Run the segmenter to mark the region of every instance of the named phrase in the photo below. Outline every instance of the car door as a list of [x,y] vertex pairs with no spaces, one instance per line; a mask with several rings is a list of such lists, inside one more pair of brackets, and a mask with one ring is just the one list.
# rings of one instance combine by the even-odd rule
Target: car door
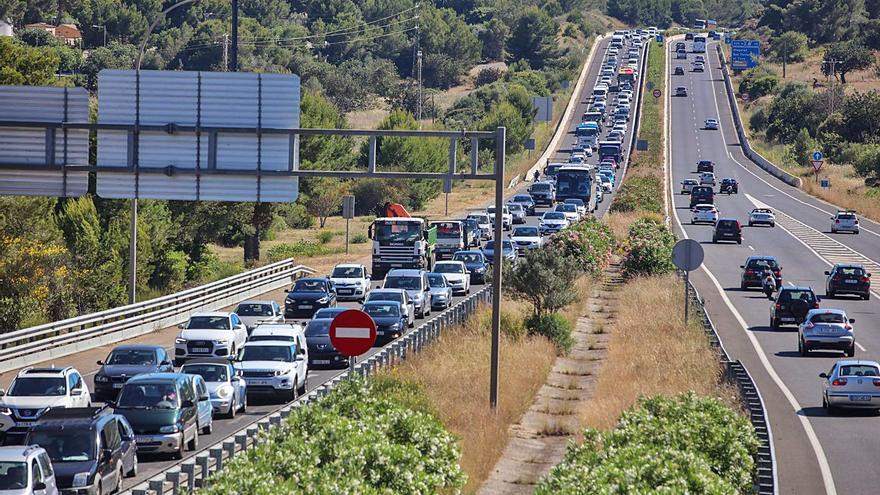
[[38,458],[33,458],[31,464],[30,471],[31,469],[31,483],[32,493],[35,495],[51,495],[53,492],[48,491],[48,486],[45,482],[45,477],[37,459]]
[[42,480],[46,487],[43,491],[35,491],[35,495],[40,494],[54,495],[58,493],[57,484],[55,478],[54,470],[50,459],[45,452],[42,452],[37,455],[36,460],[41,472]]
[[117,486],[119,472],[122,468],[122,443],[118,425],[115,420],[110,420],[105,423],[100,432],[100,439],[101,445],[99,451],[99,460],[97,464],[98,474],[102,480],[102,486],[108,488],[108,492],[113,487]]
[[231,313],[230,317],[230,321],[234,334],[234,341],[236,345],[236,348],[240,348],[245,342],[247,338],[247,332],[246,328],[244,324],[240,319],[237,314]]
[[297,374],[304,379],[307,375],[308,371],[308,349],[304,338],[301,334],[296,337],[296,343],[294,351],[296,352],[299,359],[297,366]]
[[118,416],[113,420],[119,432],[121,455],[123,467],[123,473],[130,473],[134,470],[136,461],[136,446],[135,435],[130,425],[124,417]]
[[212,407],[209,394],[204,379],[200,376],[195,376],[194,381],[194,386],[196,397],[198,416],[198,421],[199,425],[204,426],[212,424]]
[[87,407],[90,405],[91,401],[89,392],[81,376],[77,371],[73,371],[68,376],[68,387],[73,407]]

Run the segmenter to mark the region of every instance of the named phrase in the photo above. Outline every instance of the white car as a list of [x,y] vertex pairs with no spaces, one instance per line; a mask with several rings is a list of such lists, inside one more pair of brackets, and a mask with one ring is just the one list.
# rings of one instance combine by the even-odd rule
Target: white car
[[597,175],[596,177],[600,187],[604,193],[611,193],[613,190],[613,183],[610,177],[606,175]]
[[562,204],[557,204],[554,210],[558,212],[562,212],[570,223],[577,223],[580,219],[580,214],[576,206],[572,204],[560,203]]
[[704,172],[700,174],[699,181],[701,185],[707,185],[716,186],[716,180],[715,176],[713,172]]
[[464,262],[460,261],[451,261],[437,261],[434,265],[432,272],[443,274],[453,291],[453,294],[466,294],[470,292],[470,274]]
[[625,134],[627,129],[627,127],[625,123],[621,122],[619,123],[615,123],[610,131],[615,132],[619,132],[623,134]]
[[686,179],[681,181],[681,194],[690,194],[694,186],[700,185],[696,179]]
[[691,224],[704,223],[709,223],[714,225],[718,219],[718,210],[713,204],[696,204],[692,210],[692,217]]
[[365,299],[370,289],[371,276],[364,265],[360,264],[340,264],[335,266],[330,276],[330,280],[336,286],[337,300],[341,301],[350,300],[363,302]]
[[846,232],[851,232],[855,234],[859,234],[859,222],[855,211],[849,210],[840,210],[836,214],[832,219],[831,233]]
[[771,209],[767,208],[754,208],[749,215],[748,226],[761,225],[769,225],[770,227],[774,227],[776,218]]
[[563,212],[551,211],[547,211],[542,215],[539,226],[541,234],[548,234],[558,232],[563,229],[568,227],[570,224],[566,216]]
[[36,420],[50,408],[64,408],[87,407],[91,406],[91,395],[87,383],[76,369],[71,367],[57,368],[40,368],[31,367],[20,370],[7,390],[0,389],[0,430],[6,438],[21,436],[22,440]]
[[705,122],[704,129],[709,130],[718,130],[719,128],[719,124],[717,120],[715,119],[706,119]]
[[522,255],[523,254],[532,249],[536,249],[543,246],[543,239],[539,228],[534,226],[521,226],[515,228],[511,234],[510,239]]
[[251,394],[265,394],[272,395],[286,401],[290,401],[306,392],[308,384],[308,350],[304,340],[295,343],[280,341],[263,341],[246,343],[239,351],[235,358],[234,365],[236,369],[241,371],[247,387],[247,392]]
[[296,342],[297,336],[302,334],[303,330],[302,326],[296,323],[278,323],[276,324],[264,324],[260,325],[254,329],[248,339],[248,342],[267,341],[266,340]]
[[493,232],[492,227],[491,221],[488,215],[484,213],[471,213],[466,217],[476,221],[481,231],[481,238],[484,240],[491,238]]
[[812,309],[807,314],[803,322],[798,327],[798,349],[801,356],[807,356],[810,351],[820,349],[841,350],[849,357],[855,356],[855,338],[853,326],[855,319],[848,318],[846,312],[840,309]]
[[822,373],[818,376],[824,379],[822,392],[823,406],[830,414],[841,408],[861,408],[880,409],[880,364],[874,361],[848,359],[836,361],[829,373]]
[[179,326],[181,330],[175,340],[175,366],[181,366],[186,360],[196,358],[228,358],[236,355],[237,350],[243,346],[247,338],[247,328],[236,313],[218,312],[201,312],[192,314],[187,323]]
[[262,323],[276,323],[284,321],[283,311],[277,302],[268,300],[262,300],[258,301],[244,301],[237,306],[235,312],[246,326],[249,332]]
[[[513,221],[512,215],[505,204],[502,208],[501,217],[502,215],[502,227],[504,230],[508,230],[512,227]],[[491,206],[487,208],[486,212],[491,222],[494,224],[495,220],[495,206]]]

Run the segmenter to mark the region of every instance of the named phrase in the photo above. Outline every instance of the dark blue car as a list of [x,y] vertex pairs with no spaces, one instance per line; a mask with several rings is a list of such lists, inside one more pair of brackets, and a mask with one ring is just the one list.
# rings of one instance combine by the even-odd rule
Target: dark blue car
[[103,402],[114,401],[125,382],[130,378],[143,373],[170,372],[174,371],[172,362],[165,349],[158,345],[122,345],[113,349],[104,361],[96,361],[101,367],[95,375],[94,400]]
[[401,336],[407,327],[408,323],[408,317],[401,309],[400,303],[396,301],[371,301],[364,304],[362,310],[371,316],[377,327],[377,334],[376,345],[382,345]]
[[482,252],[474,250],[475,251],[458,251],[453,256],[453,261],[462,261],[470,273],[472,283],[484,284],[487,280],[489,264]]
[[330,307],[335,307],[337,303],[337,295],[332,283],[328,278],[302,278],[297,280],[287,294],[284,314],[285,318],[311,318],[318,309]]
[[308,348],[309,368],[345,368],[348,364],[348,358],[337,351],[330,341],[329,329],[333,319],[322,318],[309,321],[305,328],[306,344]]

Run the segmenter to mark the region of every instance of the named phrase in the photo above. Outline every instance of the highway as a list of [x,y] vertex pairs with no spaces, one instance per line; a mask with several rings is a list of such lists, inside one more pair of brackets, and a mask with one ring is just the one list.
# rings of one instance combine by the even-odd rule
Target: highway
[[[186,453],[185,458],[189,457],[279,408],[283,404],[259,402],[253,396],[249,401],[247,414],[238,414],[234,419],[215,420],[213,434],[199,436],[199,450]],[[605,40],[599,48],[588,72],[586,83],[583,87],[583,94],[575,96],[579,99],[579,107],[569,122],[563,123],[560,129],[567,133],[566,137],[560,140],[559,161],[564,161],[567,156],[567,148],[574,139],[574,128],[580,121],[580,117],[586,109],[589,96],[598,78],[599,69],[609,40]],[[86,377],[90,390],[94,390],[94,376],[100,367],[95,362],[105,359],[113,346],[101,346],[53,361],[32,363],[33,366],[73,366]],[[123,489],[127,489],[159,473],[180,462],[162,458],[141,456],[138,477],[125,480]],[[176,327],[162,329],[126,342],[163,345],[173,355],[173,343],[178,331]],[[340,370],[318,370],[309,372],[309,391],[330,380],[341,372]],[[277,290],[253,299],[272,299],[283,304],[285,293],[281,290]],[[0,374],[0,386],[7,386],[19,370],[14,370]],[[606,194],[605,198],[596,214],[601,215],[606,212],[612,196]],[[537,225],[543,209],[539,209],[537,215],[528,217],[527,225]],[[357,303],[339,303],[347,307],[358,307]],[[369,265],[369,258],[354,261]],[[631,140],[632,120],[626,137]],[[473,285],[471,291],[478,290],[483,286]],[[598,163],[598,159],[594,156],[589,163]],[[524,190],[529,183],[525,183],[520,186],[520,190]],[[439,313],[432,313],[429,318],[436,318]],[[379,352],[380,348],[374,348],[371,353]],[[618,185],[622,175],[618,171]],[[424,321],[417,319],[417,325]],[[456,297],[457,302],[462,297]]]
[[[707,301],[707,308],[732,359],[741,359],[755,379],[766,404],[775,444],[780,493],[805,494],[876,494],[880,476],[873,463],[879,442],[880,419],[872,412],[855,412],[829,417],[821,407],[821,372],[828,372],[842,352],[816,352],[801,358],[797,352],[797,328],[788,326],[774,332],[769,326],[770,302],[757,290],[740,290],[740,266],[749,255],[773,255],[780,260],[785,285],[811,286],[822,299],[820,307],[845,309],[856,320],[857,358],[880,360],[880,321],[876,294],[868,302],[849,297],[825,299],[825,272],[835,262],[864,263],[869,272],[880,273],[880,229],[876,223],[861,219],[862,234],[830,234],[831,217],[837,208],[811,197],[771,176],[742,156],[727,98],[714,42],[706,52],[707,70],[704,74],[689,71],[695,55],[688,52],[688,61],[678,60],[669,52],[667,99],[669,111],[669,195],[674,208],[673,225],[682,235],[702,242],[705,250],[704,270],[694,272],[691,278]],[[690,226],[689,196],[678,194],[682,178],[697,178],[696,161],[702,159],[714,160],[716,177],[734,177],[739,183],[739,195],[715,195],[720,218],[737,218],[743,225],[743,244],[711,244],[712,226]],[[757,206],[773,208],[778,218],[776,227],[747,227],[748,213]],[[720,131],[701,129],[706,118],[719,118]],[[671,97],[676,86],[687,86],[689,97]],[[685,76],[671,75],[675,66],[685,67]]]

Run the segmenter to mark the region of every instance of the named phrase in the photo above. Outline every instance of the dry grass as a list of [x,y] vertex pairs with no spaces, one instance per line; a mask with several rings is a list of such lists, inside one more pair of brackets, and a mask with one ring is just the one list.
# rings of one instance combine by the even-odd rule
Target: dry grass
[[[469,319],[464,326],[445,331],[439,341],[413,356],[390,372],[396,376],[419,383],[440,415],[441,420],[447,428],[459,437],[462,450],[461,466],[469,477],[464,493],[474,493],[488,476],[507,444],[509,427],[520,418],[530,405],[536,392],[544,383],[555,358],[555,347],[545,338],[525,337],[516,341],[502,334],[499,372],[500,380],[498,411],[493,412],[488,405],[490,342],[490,313],[487,308],[477,316]],[[519,304],[505,301],[503,306],[505,314],[524,314],[524,307]]]
[[615,237],[618,241],[622,241],[626,239],[630,226],[637,220],[648,217],[652,217],[657,219],[662,222],[663,220],[661,216],[643,211],[637,211],[633,212],[614,212],[609,214],[604,217],[604,221],[609,225],[613,232]]
[[[601,369],[592,398],[581,413],[581,419],[587,427],[606,429],[615,425],[622,411],[634,405],[641,396],[677,394],[691,390],[700,395],[731,398],[733,391],[720,384],[721,369],[716,352],[711,348],[698,323],[684,326],[681,305],[681,283],[674,274],[660,277],[640,278],[630,281],[620,291],[617,322],[610,339],[605,363]],[[651,313],[663,318],[645,318],[645,308],[651,308]]]

